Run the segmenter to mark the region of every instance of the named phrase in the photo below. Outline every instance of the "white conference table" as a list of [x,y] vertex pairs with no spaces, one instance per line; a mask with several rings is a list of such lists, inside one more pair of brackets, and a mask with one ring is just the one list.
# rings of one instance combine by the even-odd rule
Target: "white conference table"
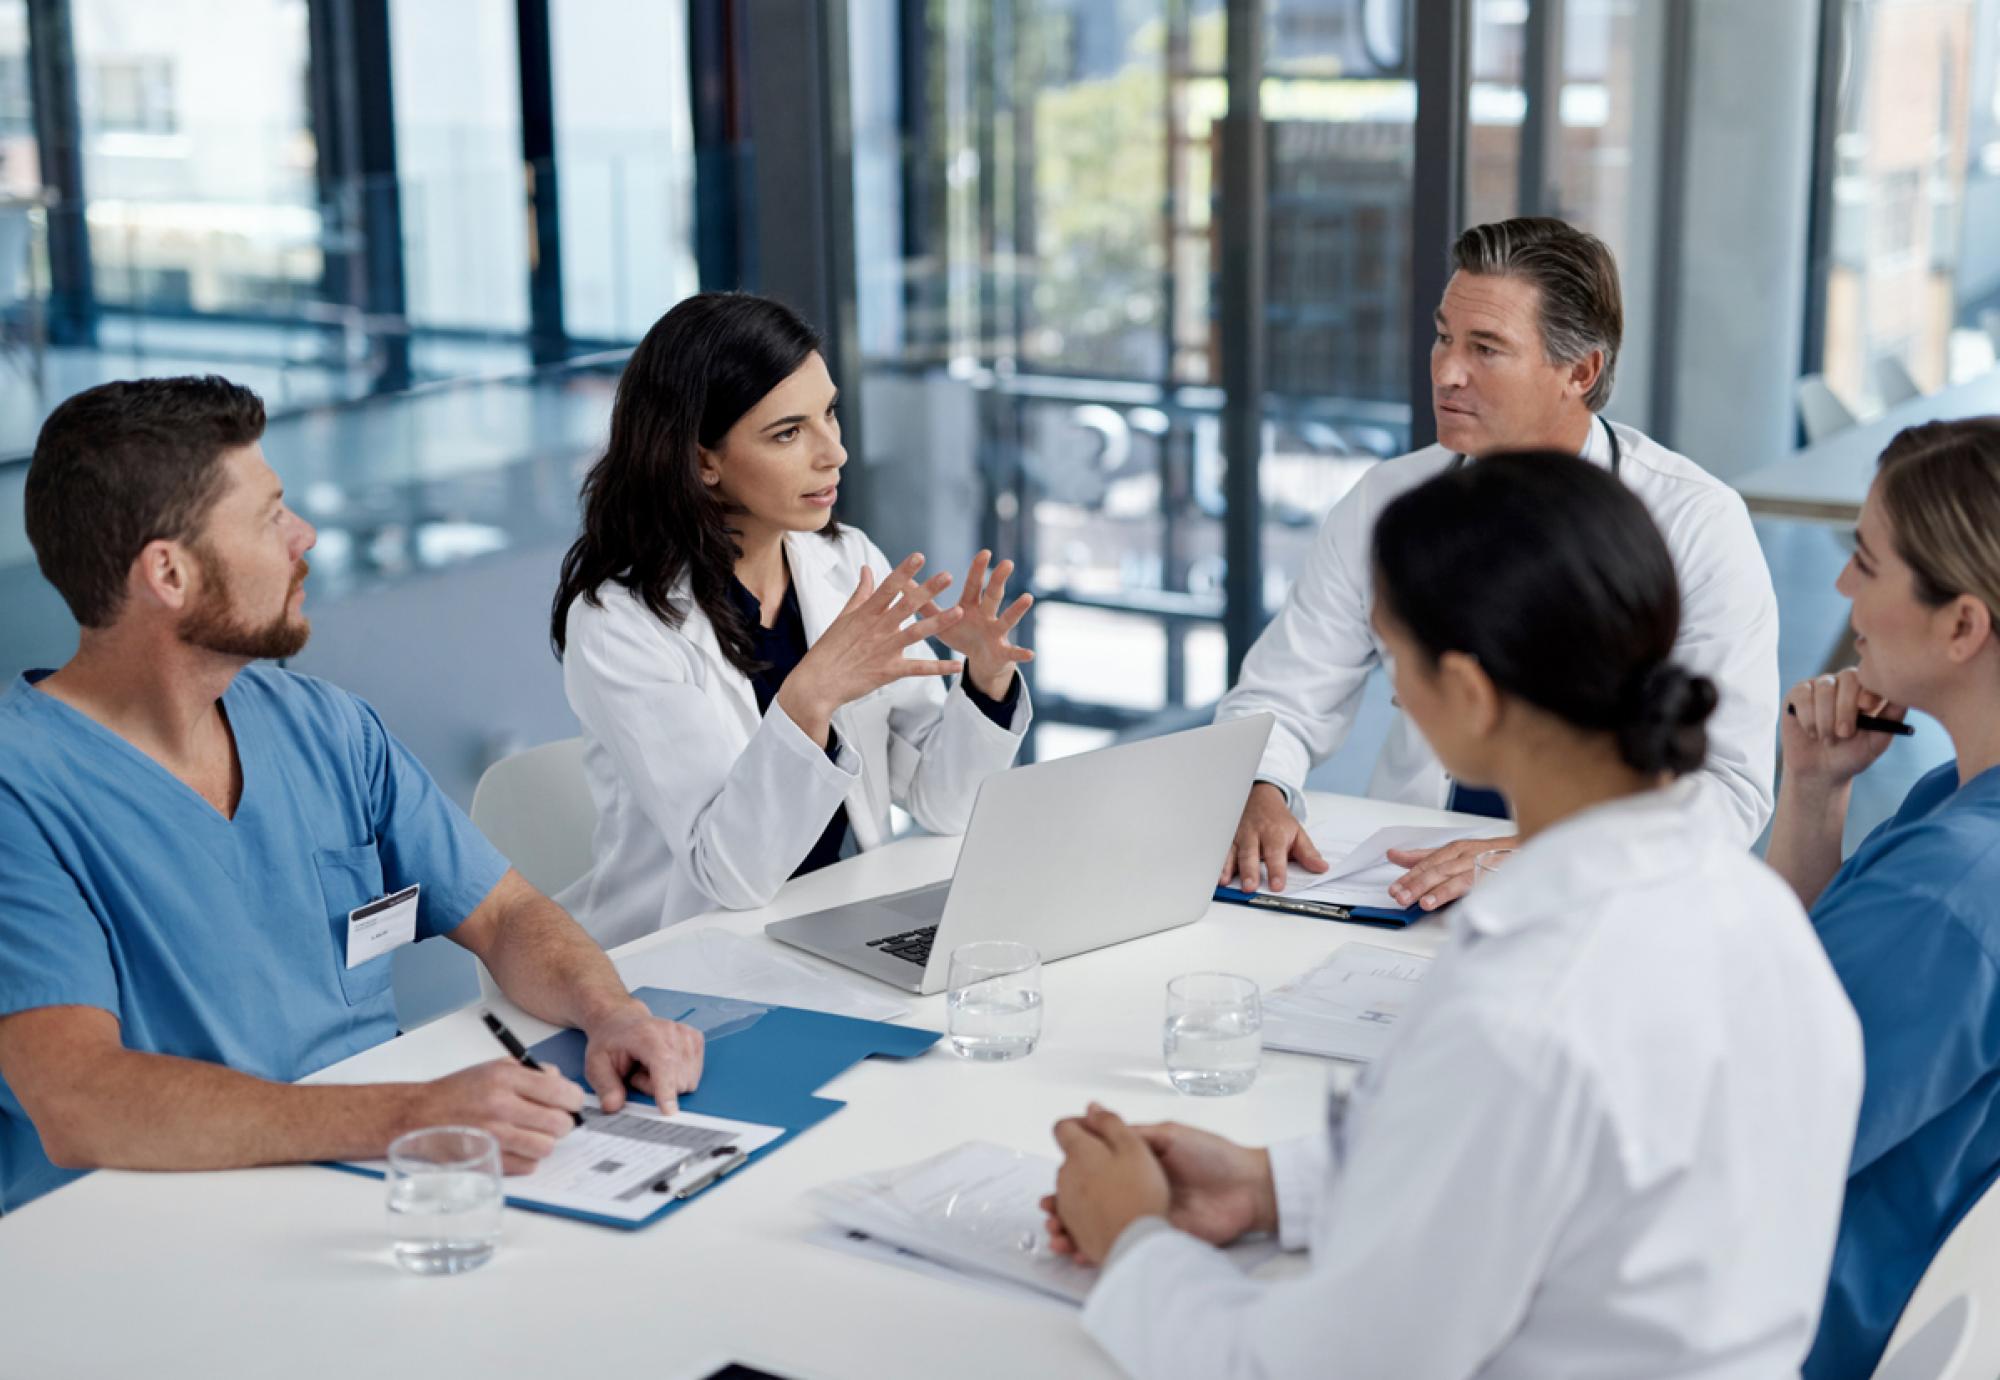
[[[820,1091],[849,1105],[783,1149],[651,1227],[631,1233],[510,1209],[496,1260],[465,1277],[411,1278],[390,1262],[381,1182],[311,1166],[175,1175],[100,1171],[0,1219],[0,1375],[297,1376],[566,1376],[586,1371],[692,1380],[733,1359],[802,1380],[1115,1375],[1069,1308],[853,1257],[808,1240],[818,1220],[802,1196],[821,1182],[909,1162],[974,1138],[1053,1155],[1049,1127],[1095,1098],[1134,1120],[1177,1119],[1256,1143],[1308,1133],[1321,1125],[1326,1061],[1268,1051],[1256,1086],[1236,1098],[1184,1098],[1167,1085],[1160,1056],[1164,982],[1185,970],[1230,969],[1274,988],[1352,939],[1429,954],[1443,941],[1438,921],[1394,932],[1215,905],[1198,923],[1046,966],[1044,1040],[1029,1058],[1004,1065],[968,1064],[939,1046],[913,1061],[866,1060]],[[691,920],[758,938],[766,921],[948,876],[959,841],[924,836],[859,856],[788,885],[769,908]],[[332,1081],[423,1080],[495,1056],[495,1046],[469,1007],[323,1072]],[[1381,802],[1313,795],[1312,820],[1351,823],[1354,839],[1387,824],[1453,822],[1464,817]],[[626,945],[613,955],[631,980],[659,986],[666,976],[646,955],[675,940],[679,927]],[[907,1023],[942,1030],[943,997],[913,998]],[[513,1011],[510,1023],[531,1043],[553,1028]]]

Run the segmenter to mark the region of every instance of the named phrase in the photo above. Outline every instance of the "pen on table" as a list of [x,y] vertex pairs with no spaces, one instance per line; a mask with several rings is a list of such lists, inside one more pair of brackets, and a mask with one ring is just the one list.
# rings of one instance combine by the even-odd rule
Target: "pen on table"
[[[1856,725],[1858,729],[1903,737],[1914,736],[1914,727],[1908,723],[1865,714],[1857,714]],[[1788,715],[1798,718],[1795,706],[1787,704],[1786,711]]]
[[[545,1067],[532,1057],[514,1034],[490,1011],[482,1010],[481,1015],[484,1022],[509,1055],[523,1066],[534,1071],[540,1071]],[[581,1127],[585,1122],[581,1111],[571,1111],[574,1125]]]

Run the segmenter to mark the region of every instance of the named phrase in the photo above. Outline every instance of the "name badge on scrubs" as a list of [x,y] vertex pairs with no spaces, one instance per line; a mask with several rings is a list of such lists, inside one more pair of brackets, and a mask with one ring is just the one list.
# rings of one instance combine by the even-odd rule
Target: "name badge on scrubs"
[[414,884],[404,889],[370,902],[350,912],[346,951],[346,966],[349,970],[415,940],[419,885]]

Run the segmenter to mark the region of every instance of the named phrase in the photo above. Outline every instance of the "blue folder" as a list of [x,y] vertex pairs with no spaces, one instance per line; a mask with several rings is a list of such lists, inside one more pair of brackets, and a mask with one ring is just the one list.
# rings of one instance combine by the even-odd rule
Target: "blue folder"
[[1214,892],[1214,900],[1318,919],[1400,928],[1433,914],[1415,905],[1403,910],[1354,906],[1271,893],[1249,892],[1219,885]]
[[[815,1095],[820,1087],[865,1057],[910,1058],[926,1051],[941,1038],[938,1032],[787,1007],[650,987],[633,992],[657,1015],[700,1029],[707,1040],[700,1088],[678,1098],[681,1108],[703,1114],[783,1128],[783,1134],[751,1154],[729,1177],[735,1177],[847,1104]],[[539,1062],[584,1085],[585,1036],[579,1031],[566,1029],[534,1045],[529,1052]],[[508,1197],[515,1207],[626,1229],[648,1226],[695,1199],[666,1198],[654,1213],[636,1222]],[[653,1100],[633,1091],[632,1100],[649,1103]]]

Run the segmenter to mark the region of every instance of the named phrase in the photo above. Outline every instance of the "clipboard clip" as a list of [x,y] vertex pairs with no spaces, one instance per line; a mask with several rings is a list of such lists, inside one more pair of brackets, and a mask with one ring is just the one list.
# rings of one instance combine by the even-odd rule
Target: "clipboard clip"
[[[746,1162],[748,1153],[733,1145],[714,1147],[693,1157],[678,1167],[677,1171],[654,1182],[651,1186],[653,1192],[670,1193],[675,1200],[684,1200],[708,1187]],[[677,1179],[676,1175],[685,1175],[694,1170],[692,1178]]]
[[1251,906],[1289,913],[1309,915],[1329,920],[1346,921],[1352,917],[1352,908],[1343,904],[1269,896],[1262,894],[1251,894],[1245,903]]

